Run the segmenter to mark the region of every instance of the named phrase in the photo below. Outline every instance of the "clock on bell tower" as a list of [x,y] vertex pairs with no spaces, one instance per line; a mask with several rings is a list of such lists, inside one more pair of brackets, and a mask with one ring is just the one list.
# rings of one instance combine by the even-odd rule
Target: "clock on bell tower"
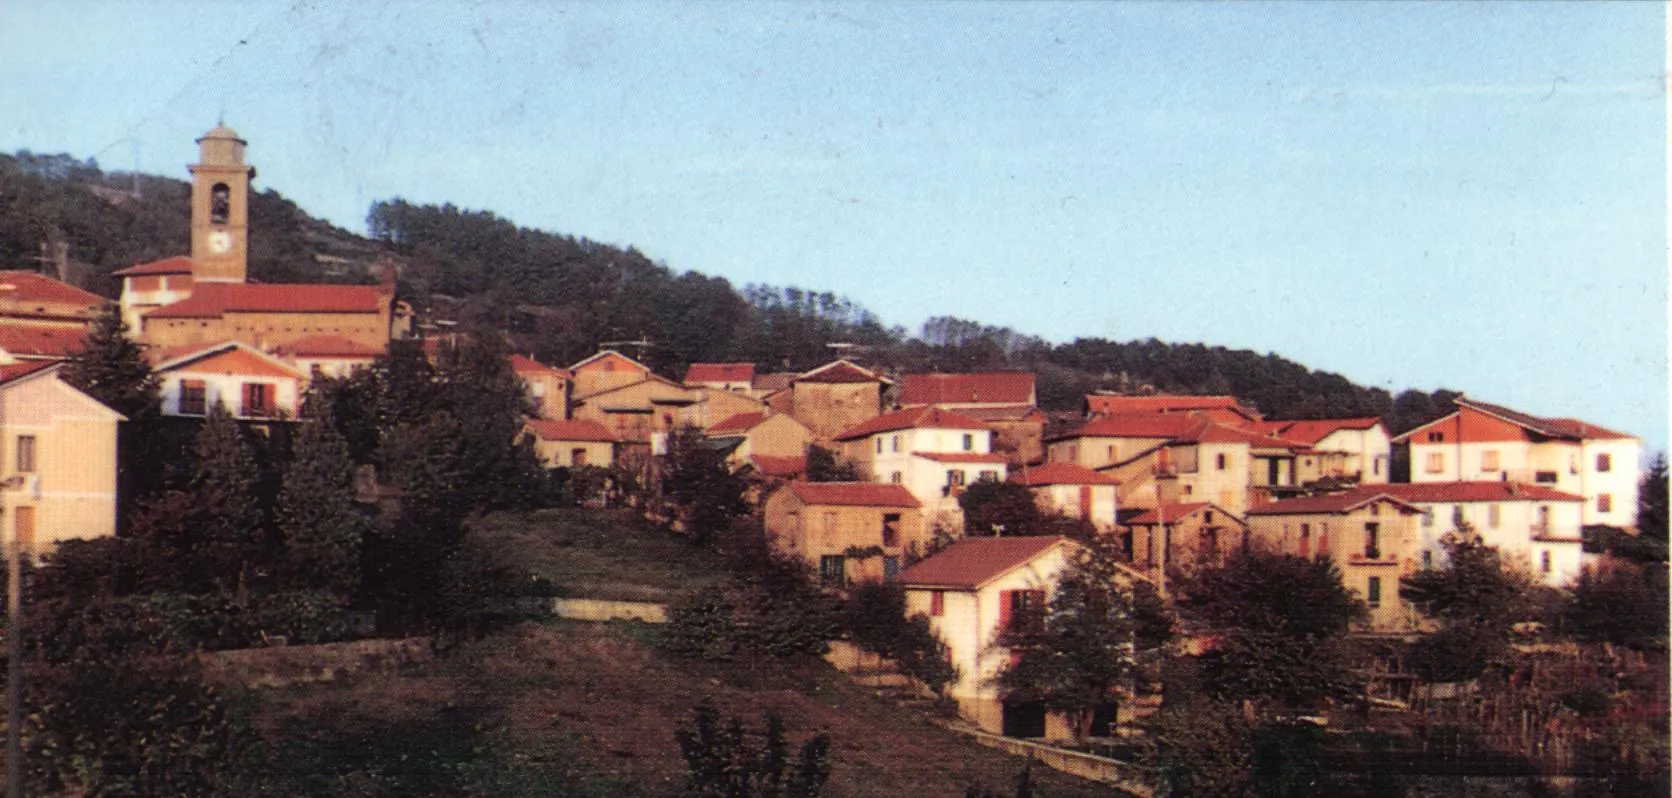
[[199,162],[188,167],[192,177],[192,224],[191,253],[194,281],[229,282],[245,282],[247,267],[247,228],[249,185],[256,171],[242,161],[247,143],[225,125],[219,124],[197,140],[200,150]]

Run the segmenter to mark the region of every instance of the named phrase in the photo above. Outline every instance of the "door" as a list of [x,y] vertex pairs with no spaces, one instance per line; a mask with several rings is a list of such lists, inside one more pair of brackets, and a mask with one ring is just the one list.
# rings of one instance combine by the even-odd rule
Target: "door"
[[1034,703],[1004,702],[1002,709],[1002,734],[1009,737],[1022,738],[1043,738],[1045,734],[1046,712],[1044,704]]

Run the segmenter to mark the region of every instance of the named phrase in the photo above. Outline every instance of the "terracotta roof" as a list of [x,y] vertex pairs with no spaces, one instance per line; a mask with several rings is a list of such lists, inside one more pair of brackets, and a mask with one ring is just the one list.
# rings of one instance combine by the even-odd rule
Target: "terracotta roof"
[[[1468,408],[1500,419],[1546,437],[1574,440],[1631,439],[1632,436],[1572,418],[1542,418],[1501,406],[1460,397],[1453,400],[1459,408]],[[1408,440],[1416,433],[1458,414],[1454,412],[1394,437],[1394,442]]]
[[273,352],[287,356],[357,358],[375,358],[385,352],[381,349],[361,344],[343,336],[328,334],[306,336],[288,343],[273,347]]
[[765,476],[781,478],[792,478],[804,474],[806,470],[806,458],[802,456],[781,456],[751,455],[750,461],[757,473]]
[[1339,514],[1347,512],[1380,499],[1385,499],[1412,511],[1418,511],[1410,503],[1389,491],[1389,485],[1374,485],[1336,494],[1303,497],[1281,500],[1249,509],[1245,515]]
[[602,425],[592,421],[572,419],[567,420],[545,419],[530,419],[525,422],[525,427],[543,440],[555,441],[614,442],[618,439]]
[[959,452],[933,452],[915,451],[912,455],[938,462],[951,463],[964,463],[995,464],[1006,463],[1007,459],[1004,455],[995,453]]
[[188,256],[176,256],[134,266],[113,272],[113,276],[123,277],[149,275],[193,274],[193,261]]
[[1342,430],[1367,430],[1381,423],[1378,417],[1350,418],[1267,422],[1251,427],[1259,432],[1310,445],[1315,444],[1332,433]]
[[790,387],[797,375],[793,373],[783,372],[757,374],[754,378],[752,384],[752,390],[763,393],[768,393],[782,390]]
[[889,382],[878,375],[845,360],[837,360],[796,376],[793,382],[832,383],[846,383]]
[[715,436],[727,434],[742,434],[764,420],[766,414],[757,412],[735,414],[708,428],[705,433],[710,436]]
[[1006,405],[1002,406],[976,407],[959,408],[957,412],[976,420],[988,423],[1008,421],[1036,421],[1042,424],[1046,418],[1045,413],[1032,405]]
[[896,579],[900,584],[910,587],[946,588],[974,590],[1068,541],[1063,536],[1041,536],[1037,537],[988,537],[966,538],[902,571]]
[[1089,394],[1084,398],[1088,412],[1096,414],[1143,413],[1174,413],[1217,409],[1233,411],[1252,420],[1257,420],[1260,415],[1230,396],[1163,395],[1132,396],[1105,394]]
[[1035,399],[1035,376],[1030,372],[978,372],[946,374],[934,373],[908,374],[903,377],[900,404],[907,405],[974,403],[1010,404],[1031,405]]
[[145,318],[215,318],[229,312],[377,313],[388,298],[378,286],[311,284],[259,284],[198,282],[187,299],[145,313]]
[[1118,481],[1101,473],[1073,463],[1055,462],[1025,468],[1010,474],[1009,481],[1016,482],[1030,487],[1063,484],[1071,484],[1118,485]]
[[43,306],[54,306],[93,313],[107,301],[103,297],[34,272],[24,271],[0,271],[0,306],[16,304],[34,307]]
[[1359,491],[1375,489],[1414,504],[1427,503],[1499,502],[1528,501],[1584,501],[1583,497],[1559,491],[1539,485],[1499,481],[1469,482],[1399,483],[1374,486],[1360,486]]
[[753,383],[755,368],[753,363],[691,363],[685,374],[683,381],[688,384],[702,382],[720,382],[725,383],[738,382]]
[[959,412],[930,406],[903,409],[881,415],[851,427],[836,436],[835,440],[852,440],[883,432],[916,428],[989,430],[986,425]]
[[533,374],[552,373],[567,379],[571,377],[570,372],[564,369],[548,366],[522,354],[511,354],[508,359],[514,374]]
[[0,366],[0,384],[4,384],[18,379],[62,365],[61,363],[52,361],[33,361]]
[[0,322],[0,349],[16,357],[33,358],[64,358],[81,351],[85,343],[86,331],[77,327],[50,327],[22,324],[11,324]]
[[154,371],[161,373],[167,371],[183,371],[201,374],[207,367],[216,373],[289,377],[299,379],[306,375],[273,356],[237,341],[225,341],[201,347],[172,358],[155,366]]
[[814,482],[796,481],[787,484],[786,488],[805,504],[814,505],[898,507],[905,508],[921,508],[921,503],[901,485],[882,483],[856,482]]
[[1178,436],[1175,440],[1182,443],[1246,443],[1256,449],[1281,449],[1292,450],[1306,448],[1306,444],[1265,435],[1257,432],[1235,428],[1213,421],[1206,422],[1193,427],[1183,435]]
[[[1168,524],[1172,524],[1206,508],[1213,508],[1217,509],[1226,516],[1240,523],[1234,514],[1208,502],[1176,502],[1164,505],[1165,517]],[[1160,522],[1161,517],[1156,509],[1151,508],[1127,520],[1127,525],[1152,525]]]
[[1059,439],[1095,437],[1172,439],[1188,433],[1195,427],[1209,423],[1206,419],[1192,413],[1123,413],[1095,417]]

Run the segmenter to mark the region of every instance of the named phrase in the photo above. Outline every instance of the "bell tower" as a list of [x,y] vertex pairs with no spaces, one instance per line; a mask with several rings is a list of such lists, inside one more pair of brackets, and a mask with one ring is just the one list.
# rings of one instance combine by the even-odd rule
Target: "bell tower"
[[255,175],[255,169],[244,164],[244,150],[248,143],[222,124],[196,139],[200,149],[199,162],[188,167],[192,177],[192,201],[191,255],[194,281],[245,283],[247,262],[247,229],[249,184]]

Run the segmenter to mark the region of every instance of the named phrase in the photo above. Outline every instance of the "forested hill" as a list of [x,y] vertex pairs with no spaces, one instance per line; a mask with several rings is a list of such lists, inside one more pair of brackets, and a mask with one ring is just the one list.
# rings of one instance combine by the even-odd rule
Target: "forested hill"
[[[916,334],[884,322],[849,299],[792,287],[732,285],[726,278],[672,270],[635,250],[518,226],[491,213],[389,200],[373,204],[368,217],[369,239],[313,218],[271,189],[252,196],[250,275],[260,281],[367,281],[367,267],[382,253],[391,252],[403,263],[402,294],[426,315],[509,330],[519,348],[556,364],[572,364],[608,341],[649,340],[643,359],[663,373],[676,375],[694,361],[752,361],[765,370],[803,369],[831,359],[830,342],[860,344],[856,358],[887,371],[1022,369],[1037,373],[1040,404],[1048,409],[1075,410],[1083,393],[1100,388],[1137,389],[1146,385],[1163,392],[1234,394],[1274,418],[1380,415],[1397,431],[1449,411],[1453,391],[1388,393],[1272,355],[1199,344],[1170,344],[1153,339],[1119,342],[1090,337],[1059,344],[975,321],[945,316],[929,320]],[[0,158],[0,268],[42,268],[39,259],[67,246],[70,281],[111,297],[119,288],[109,274],[119,268],[188,251],[189,184],[177,179],[105,173],[92,161],[22,152]]]

